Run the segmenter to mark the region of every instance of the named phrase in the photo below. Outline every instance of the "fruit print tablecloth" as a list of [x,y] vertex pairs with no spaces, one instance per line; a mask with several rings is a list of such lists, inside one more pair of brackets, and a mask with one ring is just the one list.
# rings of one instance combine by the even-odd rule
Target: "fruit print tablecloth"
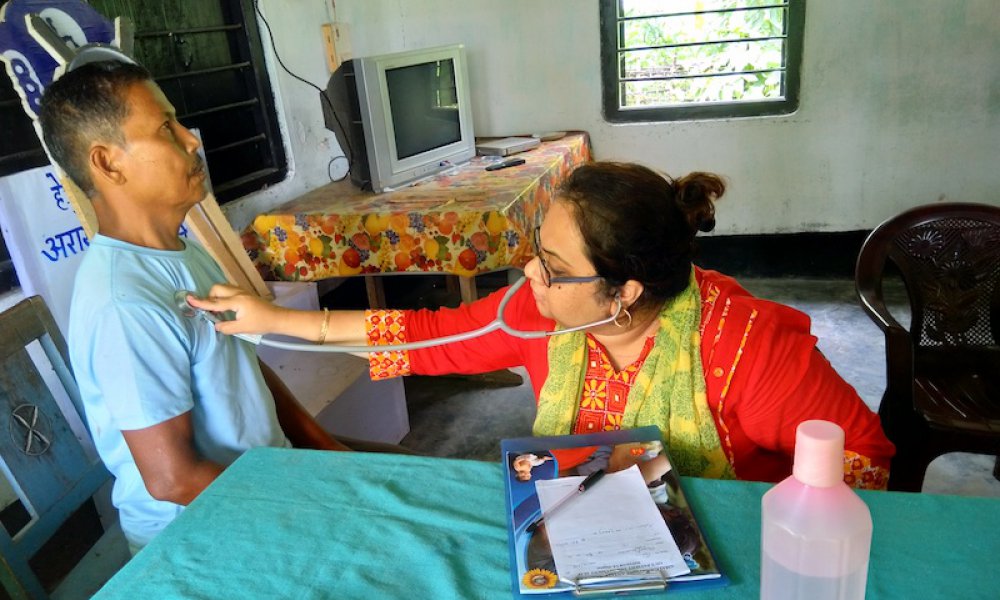
[[527,159],[524,165],[488,172],[483,169],[488,163],[482,156],[434,178],[412,186],[380,194],[360,191],[347,181],[328,184],[256,217],[242,235],[244,245],[265,280],[310,281],[333,277],[396,272],[439,272],[469,276],[511,266],[521,268],[533,257],[531,230],[540,222],[557,186],[575,166],[591,159],[588,134],[576,132],[517,156]]

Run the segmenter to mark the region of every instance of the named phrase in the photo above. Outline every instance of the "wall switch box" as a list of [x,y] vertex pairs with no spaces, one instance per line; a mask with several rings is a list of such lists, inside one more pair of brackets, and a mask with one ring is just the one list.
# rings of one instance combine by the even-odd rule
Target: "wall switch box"
[[332,39],[336,56],[338,60],[338,65],[342,62],[353,58],[350,27],[348,23],[337,21],[333,21],[330,25],[332,29]]
[[353,58],[349,31],[349,27],[346,23],[340,22],[331,22],[320,25],[322,33],[328,68],[331,73],[337,69],[342,62]]
[[341,61],[338,56],[336,50],[334,27],[332,23],[326,23],[321,26],[325,54],[329,72],[333,73],[340,64]]

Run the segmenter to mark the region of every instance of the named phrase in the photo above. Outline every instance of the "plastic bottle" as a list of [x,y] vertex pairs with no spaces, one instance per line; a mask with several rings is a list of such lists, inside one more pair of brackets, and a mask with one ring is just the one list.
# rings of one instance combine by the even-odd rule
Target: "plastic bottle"
[[853,600],[864,598],[866,587],[873,522],[868,507],[843,480],[843,460],[844,432],[837,424],[811,419],[800,424],[796,433],[793,474],[763,495],[762,503],[761,599]]

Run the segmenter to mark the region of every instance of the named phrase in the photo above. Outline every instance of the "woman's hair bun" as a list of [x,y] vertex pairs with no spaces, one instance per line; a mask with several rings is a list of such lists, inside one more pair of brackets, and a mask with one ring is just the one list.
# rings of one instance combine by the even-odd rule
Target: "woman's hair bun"
[[678,179],[673,182],[677,205],[685,215],[692,232],[697,231],[708,232],[713,230],[716,224],[714,203],[717,198],[724,194],[726,185],[723,180],[715,174],[703,172],[694,172]]
[[704,232],[709,232],[714,230],[716,222],[713,216],[699,221],[697,225],[697,230]]

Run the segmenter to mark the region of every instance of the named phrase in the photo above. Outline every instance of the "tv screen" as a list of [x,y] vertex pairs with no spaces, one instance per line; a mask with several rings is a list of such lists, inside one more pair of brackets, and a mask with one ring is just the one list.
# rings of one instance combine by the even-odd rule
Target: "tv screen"
[[470,159],[476,154],[469,86],[464,48],[460,45],[407,51],[346,61],[332,76],[322,99],[326,126],[334,131],[350,162],[351,179],[356,185],[379,192],[433,175]]
[[398,159],[403,159],[461,140],[461,128],[453,59],[432,62],[385,70],[386,82]]

